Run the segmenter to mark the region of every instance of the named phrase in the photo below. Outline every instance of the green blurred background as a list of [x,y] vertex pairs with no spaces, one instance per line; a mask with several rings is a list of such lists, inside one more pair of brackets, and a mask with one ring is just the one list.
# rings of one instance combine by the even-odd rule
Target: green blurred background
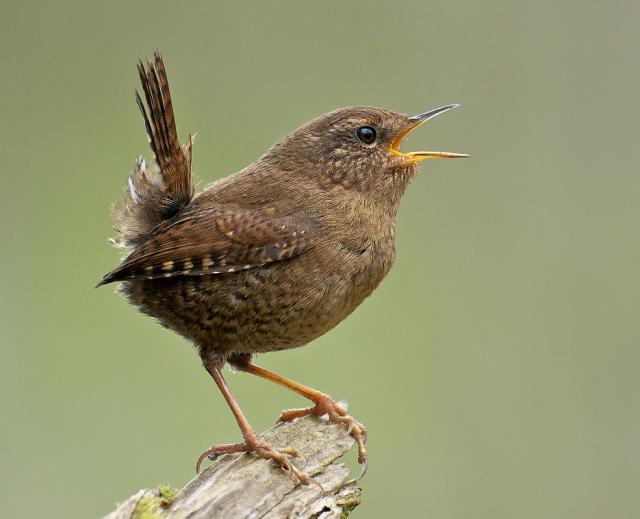
[[[1,507],[3,517],[97,518],[140,487],[164,483],[181,486],[193,476],[193,459],[213,442],[237,441],[239,434],[230,414],[188,343],[138,314],[108,287],[94,291],[96,280],[119,261],[105,240],[111,233],[108,205],[117,198],[137,154],[150,155],[132,94],[137,84],[135,62],[160,47],[167,62],[181,136],[198,131],[194,157],[197,176],[206,183],[245,166],[278,138],[312,117],[348,104],[373,104],[412,114],[453,101],[464,105],[413,134],[407,147],[470,152],[472,160],[429,162],[407,193],[399,215],[397,265],[378,291],[346,323],[306,348],[259,357],[261,364],[350,401],[351,411],[369,426],[370,468],[357,517],[518,518],[631,518],[640,512],[640,423],[638,393],[639,216],[638,121],[639,2],[542,2],[201,2],[3,2],[0,20],[0,141],[3,193],[0,319]],[[252,423],[261,430],[271,425],[281,409],[304,403],[295,396],[247,375],[228,375],[231,384]]]

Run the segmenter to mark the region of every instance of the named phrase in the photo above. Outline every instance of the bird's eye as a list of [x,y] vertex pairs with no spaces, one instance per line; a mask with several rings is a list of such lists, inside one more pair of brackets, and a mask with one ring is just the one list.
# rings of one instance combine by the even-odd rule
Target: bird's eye
[[376,139],[376,132],[374,128],[369,126],[363,126],[357,129],[356,134],[357,138],[362,142],[366,144],[372,144]]

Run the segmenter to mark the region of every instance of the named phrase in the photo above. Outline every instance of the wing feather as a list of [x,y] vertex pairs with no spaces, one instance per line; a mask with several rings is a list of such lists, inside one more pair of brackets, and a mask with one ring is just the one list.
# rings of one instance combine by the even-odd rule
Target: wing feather
[[186,216],[159,228],[126,258],[121,265],[103,277],[99,285],[121,280],[150,279],[190,275],[220,274],[252,268],[273,262],[286,260],[303,253],[313,245],[311,227],[291,217],[275,217],[263,211],[244,209],[232,209],[221,207]]

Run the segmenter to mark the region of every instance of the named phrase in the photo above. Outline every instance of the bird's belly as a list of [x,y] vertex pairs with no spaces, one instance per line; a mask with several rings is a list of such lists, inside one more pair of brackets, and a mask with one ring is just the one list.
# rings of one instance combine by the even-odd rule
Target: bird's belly
[[127,282],[123,283],[122,290],[132,303],[142,311],[196,344],[202,352],[216,351],[226,354],[264,352],[292,348],[303,345],[323,334],[335,326],[355,309],[373,290],[384,276],[389,268],[357,267],[352,266],[328,271],[324,265],[295,260],[285,266],[277,264],[234,273],[211,276],[188,276],[176,278]]

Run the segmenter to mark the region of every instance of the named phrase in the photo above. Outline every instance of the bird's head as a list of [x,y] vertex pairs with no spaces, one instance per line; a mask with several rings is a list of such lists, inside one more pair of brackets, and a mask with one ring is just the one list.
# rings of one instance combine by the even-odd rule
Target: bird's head
[[414,175],[419,164],[426,159],[468,157],[464,154],[432,151],[404,152],[400,150],[402,139],[412,131],[434,117],[460,105],[451,104],[412,117],[386,109],[371,107],[351,107],[339,109],[317,118],[304,125],[275,145],[267,156],[275,158],[292,173],[318,179],[325,186],[337,186],[349,190],[357,190],[383,200],[398,199]]

